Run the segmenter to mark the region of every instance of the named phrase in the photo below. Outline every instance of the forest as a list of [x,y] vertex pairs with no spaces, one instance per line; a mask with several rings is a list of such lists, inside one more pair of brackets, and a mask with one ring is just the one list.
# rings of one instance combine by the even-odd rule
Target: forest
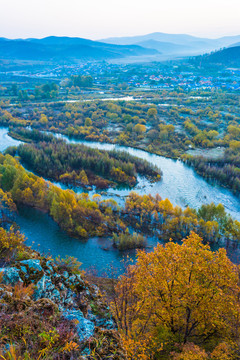
[[[239,192],[238,173],[238,151],[240,115],[238,104],[238,95],[232,92],[216,90],[210,91],[206,90],[185,92],[180,89],[173,91],[158,90],[150,92],[147,99],[146,94],[139,96],[140,101],[108,101],[92,100],[87,102],[79,101],[67,103],[62,102],[38,103],[33,106],[29,102],[10,107],[7,102],[3,103],[0,110],[0,124],[11,127],[19,126],[59,133],[75,138],[126,145],[146,150],[146,151],[173,158],[181,158],[191,166],[195,167],[198,173],[222,184],[235,192]],[[203,165],[204,159],[197,158],[202,152],[209,160],[210,166]]]
[[224,208],[221,204],[216,205],[212,203],[201,206],[197,211],[188,207],[183,209],[178,206],[174,207],[168,199],[162,199],[158,194],[154,197],[151,195],[139,195],[135,192],[131,192],[129,196],[127,197],[123,211],[123,218],[125,222],[131,225],[136,224],[135,226],[143,232],[154,234],[163,240],[167,241],[171,238],[177,241],[189,235],[193,230],[209,243],[216,242],[222,238],[238,241],[240,237],[240,222],[231,218],[226,212]]
[[[139,195],[133,191],[126,199],[124,206],[120,208],[114,199],[101,199],[101,195],[95,194],[91,199],[87,193],[77,194],[71,190],[63,190],[39,177],[25,170],[16,159],[8,155],[0,155],[0,188],[6,193],[10,193],[13,201],[17,204],[22,204],[38,208],[49,213],[62,229],[79,238],[88,238],[92,236],[113,236],[113,233],[127,235],[126,231],[129,226],[139,233],[153,236],[166,241],[173,237],[176,242],[194,231],[211,243],[216,243],[221,240],[229,240],[238,241],[240,237],[240,222],[231,218],[226,212],[223,206],[214,204],[202,205],[197,211],[188,207],[184,210],[177,206],[175,208],[168,199],[162,199],[158,194],[154,197],[150,195]],[[145,242],[136,235],[135,239],[131,236],[125,236],[123,249],[138,247]],[[121,237],[114,240],[115,244],[121,242]]]
[[90,236],[107,234],[113,231],[119,231],[122,225],[117,216],[112,214],[117,208],[117,204],[113,201],[101,201],[98,205],[98,196],[96,201],[90,199],[87,193],[77,194],[70,190],[63,190],[49,182],[44,181],[43,179],[27,171],[20,165],[18,161],[9,155],[4,156],[0,154],[0,186],[4,192],[9,192],[14,202],[36,207],[49,213],[55,221],[59,224],[61,228],[76,236],[84,238]]
[[[0,157],[0,261],[6,266],[23,268],[20,261],[37,260],[44,278],[27,277],[28,271],[20,271],[25,280],[18,284],[4,284],[4,274],[0,274],[0,323],[1,327],[0,358],[8,360],[53,359],[126,360],[240,360],[239,312],[240,276],[239,265],[233,263],[227,256],[228,247],[238,248],[240,237],[240,222],[231,216],[222,204],[207,203],[205,192],[200,207],[194,209],[186,205],[178,206],[160,195],[131,192],[116,200],[106,197],[106,188],[134,189],[140,176],[152,182],[164,180],[164,173],[147,162],[123,152],[98,150],[82,145],[71,144],[57,138],[58,133],[73,139],[81,139],[126,145],[153,153],[180,160],[192,167],[203,177],[230,189],[238,196],[240,191],[240,125],[239,94],[225,90],[183,90],[180,86],[168,91],[163,90],[128,92],[125,85],[121,83],[121,94],[132,96],[135,100],[99,101],[92,92],[81,93],[80,88],[92,86],[94,77],[73,75],[69,78],[69,86],[39,83],[30,96],[26,91],[18,92],[13,101],[5,100],[0,102],[0,125],[8,127],[10,136],[25,143],[8,149]],[[119,259],[128,259],[124,272],[117,278],[96,278],[90,270],[85,275],[76,259],[69,257],[64,260],[58,257],[54,260],[28,247],[14,220],[20,205],[38,209],[47,214],[66,232],[80,243],[89,244],[94,238],[107,256],[112,253]],[[65,294],[74,291],[74,310],[79,309],[87,321],[96,321],[95,332],[84,342],[77,337],[77,321],[63,321],[62,310],[50,296],[36,300],[36,292],[49,277],[47,261],[53,265],[53,282],[61,295],[60,286]],[[96,187],[101,192],[90,195],[84,192],[79,194],[69,189],[72,185],[82,187],[83,192]],[[113,317],[118,331],[110,329],[102,332],[101,325],[111,322]],[[89,286],[88,279],[100,284],[101,293],[96,303],[96,287]],[[63,183],[69,190],[64,190],[43,178]],[[65,286],[68,281],[65,277],[75,279],[66,290]],[[63,92],[68,94],[70,102],[63,101]],[[95,319],[106,313],[104,322]],[[106,301],[106,305],[100,305],[100,299]],[[81,278],[80,282],[76,281],[76,274]],[[89,101],[80,101],[86,96]],[[44,314],[46,321],[40,320]]]
[[240,149],[240,126],[232,125],[228,127],[229,131],[227,135],[229,139],[229,147],[226,148],[222,157],[214,159],[208,157],[185,155],[182,156],[183,161],[192,166],[198,173],[206,178],[211,180],[216,181],[222,185],[227,187],[233,190],[233,192],[239,194],[240,192],[240,155],[239,157]]
[[35,143],[20,145],[16,151],[25,165],[40,175],[55,180],[83,186],[94,185],[98,188],[105,188],[118,184],[124,184],[130,186],[136,185],[137,181],[137,174],[149,178],[152,182],[161,180],[161,170],[156,168],[146,161],[130,155],[125,152],[113,151],[107,151],[95,149],[82,145],[68,144],[63,140],[55,139],[50,135],[43,135],[39,132],[33,132],[26,130],[22,130],[16,134],[26,140],[44,140]]

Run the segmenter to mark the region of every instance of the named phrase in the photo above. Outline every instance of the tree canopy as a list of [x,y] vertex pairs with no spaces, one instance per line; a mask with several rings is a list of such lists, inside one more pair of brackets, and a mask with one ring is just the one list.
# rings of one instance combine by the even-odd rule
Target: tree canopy
[[178,244],[171,241],[164,246],[159,244],[153,252],[147,253],[143,251],[139,251],[136,265],[129,266],[126,274],[122,276],[116,288],[116,296],[112,306],[114,312],[127,349],[129,353],[129,359],[162,359],[161,354],[166,354],[175,349],[175,344],[186,344],[190,342],[200,346],[204,345],[207,349],[211,351],[222,342],[235,336],[235,341],[238,336],[239,315],[239,268],[229,260],[223,248],[213,253],[208,245],[204,245],[201,238],[194,232],[189,237],[183,240],[182,244]]

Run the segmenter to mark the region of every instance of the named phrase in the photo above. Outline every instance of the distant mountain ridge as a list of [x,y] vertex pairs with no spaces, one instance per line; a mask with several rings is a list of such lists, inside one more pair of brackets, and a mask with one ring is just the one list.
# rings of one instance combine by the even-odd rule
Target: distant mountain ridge
[[141,41],[135,44],[146,48],[156,49],[161,53],[165,52],[170,53],[181,52],[185,52],[190,50],[190,47],[186,45],[181,45],[169,42],[158,41],[156,40],[151,39],[147,40]]
[[172,42],[176,44],[184,44],[197,40],[207,40],[204,38],[198,38],[191,35],[183,34],[170,34],[159,32],[155,32],[149,34],[133,36],[121,37],[113,37],[104,39],[100,39],[99,41],[107,43],[112,43],[121,45],[125,45],[128,44],[128,45],[139,42],[149,40],[161,41],[166,42]]
[[63,37],[51,36],[40,39],[33,38],[12,40],[6,38],[0,37],[0,60],[16,60],[39,61],[67,62],[90,61],[100,61],[104,60],[111,61],[124,61],[127,63],[130,59],[134,61],[138,59],[141,61],[158,61],[182,57],[199,55],[218,50],[224,47],[237,46],[240,42],[240,36],[228,36],[217,39],[212,39],[202,38],[184,34],[175,34],[153,33],[140,36],[112,38],[96,41],[83,38],[73,37]]
[[240,35],[234,36],[227,36],[215,39],[203,38],[185,34],[170,34],[158,32],[153,33],[139,36],[121,37],[115,37],[104,39],[98,40],[105,43],[123,45],[131,45],[136,44],[144,46],[149,48],[150,47],[164,53],[165,52],[175,52],[181,54],[186,54],[203,53],[219,49],[223,47],[227,47],[235,43],[240,41]]
[[158,51],[154,49],[147,49],[137,45],[124,45],[106,44],[99,42],[81,38],[61,37],[50,36],[42,39],[29,38],[24,40],[20,39],[12,40],[4,38],[0,38],[0,59],[38,60],[57,60],[55,61],[64,60],[99,60],[119,58],[130,56],[137,56],[154,55],[158,53]]
[[233,44],[229,47],[236,47],[240,46],[240,42],[238,42]]

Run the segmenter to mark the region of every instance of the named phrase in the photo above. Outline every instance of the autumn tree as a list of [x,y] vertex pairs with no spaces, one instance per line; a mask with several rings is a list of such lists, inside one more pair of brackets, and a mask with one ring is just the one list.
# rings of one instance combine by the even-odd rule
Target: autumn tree
[[41,114],[41,116],[39,122],[40,124],[44,125],[48,123],[48,120],[46,115],[45,114]]
[[157,109],[152,107],[151,109],[150,107],[147,113],[148,117],[156,117],[157,113]]
[[23,243],[24,243],[25,239],[23,235],[18,231],[15,231],[13,227],[10,228],[9,231],[5,230],[4,228],[0,227],[0,259],[5,259],[5,261],[8,260],[18,253],[18,251],[23,251],[24,247]]
[[16,209],[16,207],[10,195],[11,194],[4,193],[1,188],[0,191],[0,226],[4,226],[3,227],[11,223],[12,221],[12,216],[14,212]]
[[238,329],[239,305],[238,297],[239,291],[239,284],[238,268],[229,260],[224,249],[212,252],[209,246],[202,243],[202,239],[194,233],[184,240],[181,245],[171,241],[164,246],[159,244],[150,254],[139,250],[136,264],[129,267],[127,273],[121,277],[116,289],[116,296],[112,306],[118,326],[129,354],[129,359],[156,359],[163,352],[167,353],[173,349],[175,344],[185,344],[189,342],[197,344],[210,344],[214,347],[224,340],[233,336],[233,328]]
[[139,134],[142,134],[146,132],[146,126],[141,124],[136,124],[134,128],[135,132]]
[[79,175],[79,178],[82,184],[87,185],[89,184],[87,175],[85,171],[83,170],[82,169]]
[[92,125],[92,121],[88,116],[85,120],[85,127],[90,127]]

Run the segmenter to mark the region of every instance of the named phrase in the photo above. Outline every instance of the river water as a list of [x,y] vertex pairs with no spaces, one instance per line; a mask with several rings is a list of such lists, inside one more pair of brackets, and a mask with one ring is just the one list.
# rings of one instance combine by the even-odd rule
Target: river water
[[[240,220],[240,199],[232,194],[230,191],[219,186],[209,183],[195,173],[193,169],[179,161],[148,153],[142,150],[132,148],[118,145],[70,139],[65,136],[58,134],[57,137],[60,137],[71,143],[78,143],[105,150],[110,150],[114,149],[127,151],[132,155],[142,158],[161,168],[163,175],[161,181],[153,184],[141,177],[138,178],[138,183],[134,190],[141,194],[155,194],[159,193],[162,198],[168,198],[174,205],[178,205],[182,207],[189,205],[190,207],[197,208],[203,204],[212,202],[217,203],[222,203],[233,218]],[[91,267],[96,270],[98,274],[111,273],[108,269],[111,264],[117,269],[118,273],[122,272],[123,266],[121,261],[127,255],[111,248],[109,239],[93,238],[86,241],[82,241],[71,237],[61,230],[57,224],[47,215],[38,210],[21,206],[19,210],[16,220],[22,231],[27,237],[26,244],[31,245],[35,249],[45,253],[49,253],[53,256],[59,255],[62,257],[66,255],[74,256],[83,263],[83,268],[87,268]],[[8,136],[6,128],[0,128],[0,151],[4,151],[9,146],[16,146],[22,142],[15,140]],[[104,197],[114,197],[121,205],[131,190],[126,188],[124,189],[108,189]],[[228,251],[230,258],[239,263],[240,250],[230,245]],[[149,243],[152,247],[157,241],[153,239],[149,239]],[[129,254],[134,257],[135,252],[133,251]],[[74,191],[81,192],[81,188]],[[91,191],[91,195],[96,191]]]
[[[240,221],[240,198],[236,196],[229,190],[224,188],[219,185],[210,183],[200,176],[190,167],[179,160],[175,160],[161,156],[149,153],[143,150],[133,148],[126,146],[81,140],[70,139],[66,136],[58,134],[56,136],[65,140],[69,143],[83,144],[93,148],[97,148],[101,150],[114,150],[125,151],[132,155],[146,160],[160,168],[163,174],[161,181],[152,184],[143,177],[138,177],[138,184],[133,190],[142,195],[145,194],[150,194],[154,195],[159,194],[163,199],[167,198],[175,205],[183,207],[189,206],[193,208],[198,208],[203,204],[214,202],[215,204],[222,203],[229,214],[234,218]],[[109,189],[106,191],[107,197],[114,196],[125,198],[131,190],[129,189]]]

